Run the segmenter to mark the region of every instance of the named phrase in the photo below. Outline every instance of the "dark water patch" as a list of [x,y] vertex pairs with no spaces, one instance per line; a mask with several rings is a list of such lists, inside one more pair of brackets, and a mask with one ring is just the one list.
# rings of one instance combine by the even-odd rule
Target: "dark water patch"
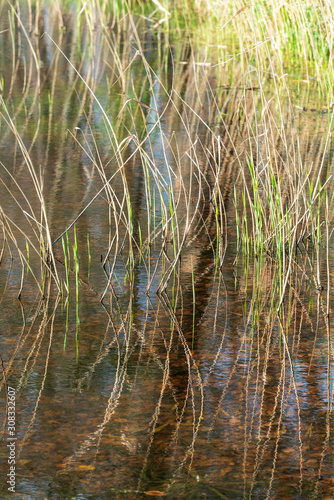
[[[289,190],[294,164],[313,171],[305,182],[309,192],[325,183],[332,166],[331,144],[325,149],[330,116],[302,110],[291,113],[292,106],[282,94],[286,108],[278,114],[278,101],[263,107],[258,85],[242,87],[231,85],[230,71],[217,75],[196,64],[192,47],[172,40],[172,47],[162,46],[163,34],[141,33],[142,54],[132,26],[104,33],[97,28],[91,40],[86,26],[78,31],[72,9],[64,15],[67,32],[56,34],[57,21],[44,10],[44,23],[98,98],[99,104],[49,38],[29,38],[38,54],[41,87],[37,90],[34,58],[21,30],[15,37],[15,50],[22,48],[15,75],[6,72],[12,47],[9,34],[2,36],[3,99],[9,114],[2,107],[0,157],[7,170],[1,169],[1,221],[3,250],[0,271],[1,354],[8,384],[16,388],[17,490],[23,498],[141,498],[165,496],[169,498],[328,498],[333,494],[333,446],[331,441],[333,401],[331,307],[332,274],[333,242],[316,239],[317,228],[300,221],[300,232],[308,230],[295,253],[281,252],[279,238],[266,247],[268,254],[255,256],[254,243],[262,236],[251,208],[256,196],[248,161],[258,166],[258,183],[262,201],[269,197],[263,171],[275,157],[274,175],[282,184],[281,206],[293,203]],[[53,243],[84,209],[76,224],[52,248],[55,259],[51,261],[47,230]],[[3,478],[9,472],[5,433],[0,464]],[[278,302],[291,255],[291,270],[281,306]],[[1,383],[1,417],[6,415],[5,379]],[[249,248],[240,239],[246,232],[246,220],[253,237]],[[321,224],[325,221],[325,207],[313,203]],[[17,131],[14,136],[4,117],[12,117]],[[2,17],[0,30],[9,28],[7,17]],[[7,485],[3,480],[0,493],[6,499]],[[299,96],[307,109],[311,106],[302,92]],[[242,221],[237,234],[236,208]],[[268,82],[268,96],[275,86]]]

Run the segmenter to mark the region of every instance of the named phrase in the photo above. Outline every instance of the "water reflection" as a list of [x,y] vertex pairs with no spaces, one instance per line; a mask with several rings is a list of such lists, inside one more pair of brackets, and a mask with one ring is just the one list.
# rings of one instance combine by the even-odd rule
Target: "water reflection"
[[[3,56],[16,48],[18,65],[11,74],[4,72],[6,60],[1,61],[8,115],[3,111],[0,149],[3,166],[1,191],[4,251],[1,268],[1,352],[8,384],[17,388],[17,490],[23,498],[112,498],[165,495],[170,498],[325,498],[333,493],[333,445],[330,437],[333,424],[332,337],[325,296],[311,284],[317,268],[321,284],[328,280],[325,245],[321,250],[316,264],[311,241],[302,243],[280,318],[273,315],[278,266],[274,259],[265,262],[235,260],[237,244],[233,185],[240,187],[240,172],[252,147],[246,140],[262,96],[215,90],[225,112],[216,120],[219,106],[212,101],[212,89],[217,87],[216,76],[194,68],[188,46],[173,46],[174,66],[167,46],[158,51],[157,42],[148,31],[140,41],[151,73],[132,47],[140,47],[134,33],[128,40],[120,28],[107,37],[112,46],[105,45],[100,29],[90,38],[84,29],[78,51],[78,32],[71,9],[63,18],[67,31],[58,33],[58,10],[43,13],[44,25],[74,65],[69,65],[47,36],[29,39],[18,28],[13,47],[10,30],[1,36]],[[77,246],[80,254],[80,286],[77,300],[73,230],[69,231],[69,240],[54,245],[54,265],[64,289],[62,295],[40,261],[39,217],[41,205],[32,176],[27,176],[25,152],[6,124],[5,116],[15,116],[15,126],[42,181],[53,241],[68,226],[113,174],[113,180],[76,223]],[[314,178],[325,161],[332,168],[330,149],[324,156],[323,119],[319,114],[305,121],[298,115],[303,161],[313,160]],[[287,146],[277,129],[271,145],[282,163],[282,185],[287,174],[285,167],[295,153],[294,135]],[[266,144],[259,141],[253,159],[265,166]],[[97,96],[106,116],[73,69],[77,67]],[[42,69],[37,72],[27,39],[32,40]],[[1,449],[1,472],[7,476],[6,445]],[[23,258],[18,249],[26,248],[25,239],[37,248]],[[5,384],[3,378],[1,412],[5,423]],[[216,220],[216,198],[224,209],[222,219]],[[9,28],[7,16],[1,18],[1,31]],[[316,150],[310,146],[310,137],[319,137]],[[1,495],[6,498],[8,485],[1,483]],[[71,261],[67,282],[65,258]],[[21,301],[15,299],[23,281]],[[114,124],[112,130],[105,125],[107,118]],[[251,173],[243,170],[250,186]],[[290,106],[284,119],[290,121]],[[22,208],[31,215],[24,219]],[[216,135],[207,125],[214,124]],[[119,168],[121,155],[125,168]]]

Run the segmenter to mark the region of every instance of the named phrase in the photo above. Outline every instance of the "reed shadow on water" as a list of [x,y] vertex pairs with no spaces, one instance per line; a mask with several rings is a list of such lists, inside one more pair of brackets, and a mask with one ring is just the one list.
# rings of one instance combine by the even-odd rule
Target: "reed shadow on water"
[[[2,395],[3,436],[0,461],[3,479],[11,472],[16,494],[37,498],[133,498],[137,497],[198,498],[330,498],[334,495],[332,429],[333,392],[332,280],[332,127],[330,52],[324,47],[333,8],[326,2],[319,3],[317,16],[310,5],[267,10],[260,4],[221,8],[216,21],[208,14],[211,2],[200,2],[181,12],[168,2],[136,5],[125,2],[81,4],[19,2],[0,4],[0,101],[1,235],[0,250]],[[7,442],[15,393],[15,469],[9,469]],[[2,480],[0,490],[5,499],[13,492]],[[328,62],[323,74],[315,54]],[[208,15],[198,17],[197,4]],[[313,33],[322,33],[323,45]]]

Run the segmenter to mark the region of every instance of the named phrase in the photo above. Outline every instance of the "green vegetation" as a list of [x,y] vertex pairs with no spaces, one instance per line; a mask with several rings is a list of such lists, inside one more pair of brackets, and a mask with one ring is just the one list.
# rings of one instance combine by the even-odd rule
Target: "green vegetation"
[[[103,431],[111,421],[125,389],[131,392],[140,370],[131,381],[126,369],[133,354],[155,360],[162,375],[161,389],[150,425],[137,491],[141,491],[155,434],[170,424],[157,422],[170,384],[172,356],[182,358],[187,382],[183,404],[177,405],[171,449],[190,406],[192,439],[173,474],[173,482],[183,468],[191,468],[197,436],[204,416],[204,389],[220,358],[230,322],[234,338],[241,340],[214,411],[209,434],[218,418],[234,418],[223,409],[224,399],[240,363],[244,368],[245,412],[244,479],[252,433],[256,436],[252,453],[254,469],[244,485],[244,497],[253,494],[271,442],[272,462],[267,497],[272,493],[284,411],[291,398],[296,410],[295,440],[297,444],[301,497],[303,493],[303,430],[294,356],[298,355],[303,323],[307,323],[316,337],[321,319],[327,328],[329,373],[333,356],[330,333],[331,238],[334,215],[332,148],[334,87],[333,48],[334,8],[329,0],[276,2],[255,0],[252,5],[243,0],[108,1],[75,2],[69,1],[0,3],[0,41],[2,45],[0,67],[10,68],[0,77],[1,191],[4,201],[0,201],[1,259],[16,268],[10,287],[16,286],[18,299],[37,292],[43,318],[37,340],[32,341],[20,384],[32,374],[45,330],[51,325],[41,393],[44,387],[51,348],[55,312],[60,299],[64,318],[62,341],[64,356],[75,343],[78,371],[85,299],[101,301],[109,320],[94,363],[80,379],[79,389],[96,374],[95,370],[113,349],[117,352],[116,375],[102,422],[83,444],[77,455],[99,446]],[[206,342],[221,336],[204,376],[197,356],[199,327],[206,333]],[[273,359],[280,369],[270,412],[266,412],[267,378]],[[120,444],[131,451],[135,444],[124,435]],[[229,292],[238,305],[229,317]],[[177,400],[177,390],[172,389],[171,401]],[[51,299],[57,302],[50,314]]]
[[[148,290],[159,275],[158,294],[165,292],[180,260],[194,240],[204,238],[211,249],[216,268],[223,272],[226,250],[236,241],[235,264],[237,275],[248,275],[250,266],[255,268],[254,294],[260,298],[263,275],[268,265],[274,266],[276,279],[271,307],[279,316],[293,270],[298,263],[298,252],[307,237],[313,243],[318,266],[326,225],[325,206],[333,206],[328,190],[332,175],[325,170],[331,140],[332,114],[328,106],[333,97],[330,21],[333,17],[331,3],[298,2],[276,6],[270,2],[258,2],[251,6],[245,3],[213,2],[111,2],[77,3],[76,25],[64,21],[73,6],[48,3],[52,16],[51,32],[39,33],[41,5],[29,4],[10,8],[11,22],[7,38],[12,50],[13,66],[10,78],[2,79],[1,116],[3,124],[20,154],[23,167],[37,197],[33,202],[25,193],[21,181],[3,165],[4,170],[15,184],[15,190],[2,180],[28,224],[21,227],[3,210],[3,228],[6,242],[13,241],[23,267],[30,269],[38,286],[43,286],[47,274],[59,289],[70,293],[70,271],[69,232],[73,232],[73,266],[78,325],[80,275],[77,237],[74,228],[103,195],[108,205],[109,241],[101,262],[108,279],[101,301],[116,282],[131,283],[136,267],[144,265],[148,273]],[[52,238],[43,178],[55,133],[61,136],[57,171],[60,176],[69,136],[99,177],[102,185],[76,213],[67,227],[58,225],[60,236]],[[328,131],[320,165],[305,164],[300,147],[302,139],[296,116],[313,84],[313,104],[328,114]],[[224,192],[225,158],[228,150],[233,157],[234,226],[232,230]],[[18,83],[16,68],[16,38],[21,40],[27,55],[26,80],[22,87],[20,101],[14,102],[12,94]],[[147,218],[138,217],[134,208],[136,190],[131,171],[138,162],[141,166]],[[47,143],[43,171],[33,164],[31,152],[40,135],[45,135]],[[58,92],[66,86],[60,67],[71,74],[71,84],[64,103],[61,123],[57,122]],[[46,43],[53,58],[49,67],[50,85],[42,77],[40,47]],[[154,59],[147,52],[140,35],[146,23],[151,31],[158,57]],[[62,239],[64,263],[55,259],[54,250],[65,233],[66,241]],[[152,278],[149,272],[152,242],[158,256]],[[97,61],[111,54],[112,64],[97,70]],[[40,279],[31,261],[33,251],[40,257]],[[89,260],[87,273],[89,277],[94,250],[87,238]],[[21,247],[13,228],[24,236],[26,253]],[[74,38],[70,49],[64,43],[68,29]],[[72,116],[73,98],[79,101],[79,111]],[[184,138],[182,144],[173,130],[174,123]],[[131,33],[130,41],[121,43],[121,35]],[[40,112],[47,100],[48,119]],[[171,136],[166,133],[164,122],[167,116]],[[98,79],[106,82],[107,98]],[[194,289],[194,271],[192,267],[189,278]],[[25,286],[23,270],[19,295]],[[186,37],[187,44],[178,43],[179,37]],[[109,147],[109,161],[102,159]],[[174,40],[177,48],[170,48],[170,40]],[[318,269],[316,286],[321,287]],[[157,159],[157,143],[162,152]],[[85,119],[85,130],[80,120],[83,115]],[[62,265],[66,276],[60,277]],[[26,10],[30,21],[26,27]]]
[[[213,2],[111,2],[77,3],[76,24],[63,21],[73,6],[49,3],[53,20],[48,33],[39,33],[41,5],[29,4],[10,8],[11,23],[7,36],[13,59],[12,74],[2,79],[1,117],[5,133],[11,135],[26,174],[24,182],[29,182],[35,194],[26,194],[21,180],[3,164],[3,170],[16,189],[10,188],[6,179],[2,182],[21,211],[25,224],[15,223],[2,208],[5,241],[17,250],[22,266],[30,270],[38,286],[43,287],[47,275],[59,289],[70,293],[70,270],[69,233],[73,232],[73,267],[76,302],[78,308],[80,276],[77,235],[74,229],[103,195],[108,205],[108,241],[102,264],[107,280],[102,301],[121,274],[124,283],[131,282],[137,266],[145,266],[149,277],[148,286],[160,276],[156,290],[160,294],[166,291],[180,261],[193,241],[203,238],[211,249],[216,268],[223,272],[226,249],[236,242],[235,265],[239,277],[254,266],[256,287],[261,284],[266,267],[274,264],[276,280],[271,306],[279,315],[293,270],[298,263],[298,250],[308,237],[314,247],[315,265],[319,265],[321,245],[326,245],[323,234],[330,221],[325,218],[325,205],[331,214],[332,200],[329,194],[332,177],[326,166],[331,141],[332,115],[329,104],[333,97],[330,23],[333,18],[331,3],[298,2],[276,6],[270,2],[259,2],[251,6],[245,3]],[[56,175],[60,178],[69,137],[93,169],[91,175],[99,174],[101,185],[73,215],[71,222],[64,227],[57,223],[61,236],[51,238],[44,178],[54,134],[58,134],[60,147]],[[318,165],[306,164],[300,146],[303,139],[296,119],[312,84],[314,105],[328,114],[327,138]],[[223,190],[227,153],[235,165],[231,183],[234,194],[234,231]],[[137,216],[135,208],[137,187],[131,176],[138,163],[140,168],[136,176],[143,179],[146,217]],[[26,55],[26,79],[23,85],[17,79],[17,39],[21,39]],[[45,164],[40,171],[30,155],[40,136],[46,136]],[[153,60],[139,35],[145,24],[149,25],[158,57]],[[57,95],[66,84],[61,71],[71,74],[71,84],[65,98],[60,123],[56,118],[58,107]],[[49,70],[50,84],[42,77],[40,47],[46,45],[52,56]],[[54,250],[62,238],[64,262],[55,259]],[[152,243],[157,257],[153,277],[149,274]],[[87,234],[89,276],[94,252]],[[97,61],[110,55],[113,62],[97,70]],[[65,41],[68,29],[74,37],[69,51]],[[22,85],[20,101],[13,97],[13,88]],[[32,262],[33,251],[39,257],[40,274]],[[80,111],[70,114],[74,99],[78,101]],[[26,252],[21,247],[18,234],[23,235]],[[23,269],[19,297],[23,289],[25,276]],[[188,276],[194,287],[194,268]],[[187,45],[176,42],[186,35]],[[40,112],[47,105],[48,117]],[[163,125],[167,117],[169,134]],[[317,286],[321,286],[318,269]],[[26,27],[26,8],[29,22]]]

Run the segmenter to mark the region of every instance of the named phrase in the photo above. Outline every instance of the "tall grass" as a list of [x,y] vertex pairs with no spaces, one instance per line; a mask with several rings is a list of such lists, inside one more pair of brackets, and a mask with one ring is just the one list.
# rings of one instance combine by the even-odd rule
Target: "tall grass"
[[[60,5],[53,7],[58,14],[52,33],[43,35],[53,55],[52,69],[54,76],[49,101],[48,144],[44,160],[48,159],[54,119],[55,91],[59,65],[66,67],[74,81],[70,96],[79,89],[80,110],[69,131],[76,145],[99,174],[102,186],[64,229],[64,234],[87,212],[98,197],[105,193],[109,208],[109,247],[102,259],[108,282],[102,297],[111,285],[120,253],[126,251],[126,267],[131,275],[137,258],[146,262],[148,247],[161,238],[161,257],[168,262],[157,291],[164,291],[182,254],[196,234],[205,233],[221,268],[228,240],[225,198],[222,189],[224,155],[229,151],[239,169],[234,186],[239,252],[241,241],[246,252],[261,260],[268,256],[276,261],[283,275],[288,276],[292,265],[294,249],[308,233],[321,238],[323,194],[329,181],[324,175],[326,151],[330,140],[330,123],[320,168],[305,168],[301,154],[295,104],[292,100],[289,75],[284,74],[285,50],[294,51],[301,65],[297,71],[309,71],[309,64],[320,47],[320,34],[330,41],[327,23],[332,8],[324,2],[317,8],[308,7],[301,12],[301,3],[289,6],[235,5],[210,2],[188,3],[186,10],[178,14],[175,5],[156,3],[151,21],[164,14],[156,29],[165,37],[165,26],[186,24],[190,49],[186,69],[182,65],[185,54],[171,53],[167,37],[160,51],[160,66],[154,67],[147,60],[138,31],[141,20],[131,14],[147,15],[149,6],[144,2],[134,7],[125,3],[113,3],[113,16],[103,2],[93,2],[78,9],[76,35],[71,50],[80,45],[79,64],[77,68],[61,48],[63,33],[55,30],[63,16]],[[32,163],[30,152],[39,134],[40,112],[29,150],[20,135],[28,129],[28,120],[21,133],[15,123],[32,87],[31,79],[23,86],[21,103],[13,118],[7,106],[16,77],[15,70],[2,95],[2,120],[14,137],[38,196],[42,216],[39,220],[26,197],[29,209],[22,211],[39,242],[30,246],[41,251],[42,261],[54,278],[59,289],[60,282],[52,250],[62,235],[51,238],[42,180]],[[223,37],[232,29],[239,48],[229,62],[219,46],[209,51],[193,40],[193,19],[202,13],[199,25],[203,27],[214,19],[216,33]],[[28,34],[38,29],[39,11],[33,16],[29,3],[29,28],[20,21],[21,10],[12,7],[10,37],[24,37],[29,55],[30,73],[37,68],[37,89],[41,86],[38,42]],[[108,82],[109,90],[117,100],[116,119],[112,122],[96,91],[98,70],[94,51],[116,56]],[[141,162],[145,186],[147,221],[136,220],[133,208],[134,190],[129,184],[132,162]],[[119,19],[118,30],[131,30],[135,51],[126,56],[126,51],[119,48],[119,35],[110,35],[105,26],[122,10],[129,13],[123,20]],[[91,123],[93,115],[99,116],[100,127],[108,140],[111,157],[106,165]],[[165,173],[159,170],[156,157],[156,140],[160,141]],[[217,86],[218,80],[224,81],[231,70],[236,87]],[[171,129],[178,120],[184,139],[182,147]],[[88,135],[75,125],[84,111]],[[184,74],[194,83],[195,94],[189,84],[183,88]],[[64,126],[59,161],[68,135]],[[287,286],[286,278],[280,285],[281,303]],[[36,92],[30,115],[40,106]],[[20,194],[13,197],[21,207],[22,188],[17,184]],[[133,71],[142,75],[140,86],[133,78]],[[239,135],[234,132],[237,111],[239,115]],[[325,78],[318,82],[320,90],[327,86]],[[208,60],[207,66],[199,64],[204,55]],[[166,114],[168,118],[167,135],[163,123]],[[107,167],[111,162],[118,166],[110,172]],[[172,72],[165,73],[165,66],[172,65]],[[263,83],[270,77],[270,91]],[[322,10],[327,12],[327,17],[318,15]],[[70,101],[66,98],[64,113]],[[13,40],[13,59],[16,50]],[[159,104],[162,95],[165,105]],[[297,38],[300,31],[305,38]],[[83,46],[83,32],[87,41]]]
[[[233,335],[241,339],[221,393],[209,433],[223,409],[227,391],[243,357],[248,361],[244,373],[246,399],[244,449],[244,477],[254,435],[255,464],[250,481],[245,479],[245,491],[254,492],[269,447],[273,454],[267,497],[273,488],[287,394],[294,399],[302,492],[304,447],[300,400],[294,362],[300,339],[292,320],[300,315],[312,324],[312,304],[305,303],[305,290],[324,313],[328,340],[328,373],[331,367],[330,312],[330,245],[333,216],[331,137],[334,117],[330,107],[333,87],[332,54],[333,11],[330,2],[269,2],[182,1],[170,2],[83,2],[17,3],[7,10],[2,4],[2,27],[13,66],[1,81],[0,109],[2,152],[0,181],[5,202],[1,202],[2,258],[7,255],[20,267],[17,289],[19,298],[31,292],[31,281],[47,307],[52,296],[62,292],[65,311],[64,349],[69,343],[69,304],[75,304],[76,347],[78,356],[82,288],[95,291],[105,308],[114,339],[101,347],[95,362],[79,381],[80,389],[113,347],[118,353],[115,381],[100,425],[67,461],[67,468],[93,447],[98,451],[104,430],[111,421],[126,386],[128,360],[136,348],[141,359],[147,351],[162,372],[161,390],[149,426],[148,444],[138,486],[143,482],[164,397],[171,384],[170,366],[176,342],[184,357],[187,379],[184,400],[179,408],[172,444],[176,442],[188,403],[192,413],[192,438],[174,473],[176,478],[185,464],[191,468],[196,441],[204,413],[204,391],[225,347],[229,311],[221,296],[229,293],[224,277],[232,275],[241,318]],[[224,324],[219,346],[203,382],[197,356],[197,330],[211,318],[208,340]],[[270,413],[266,412],[267,380],[274,351],[280,371]],[[147,295],[144,310],[145,320],[138,326],[135,301],[142,290]],[[24,369],[29,374],[37,358],[41,339],[34,342]],[[202,307],[207,275],[213,276],[208,306]],[[159,334],[165,351],[159,358],[154,341]],[[40,331],[43,335],[50,319],[45,308]],[[153,309],[154,327],[147,321]],[[46,374],[51,344],[51,335],[45,367]],[[48,26],[47,34],[42,29],[43,19]]]

